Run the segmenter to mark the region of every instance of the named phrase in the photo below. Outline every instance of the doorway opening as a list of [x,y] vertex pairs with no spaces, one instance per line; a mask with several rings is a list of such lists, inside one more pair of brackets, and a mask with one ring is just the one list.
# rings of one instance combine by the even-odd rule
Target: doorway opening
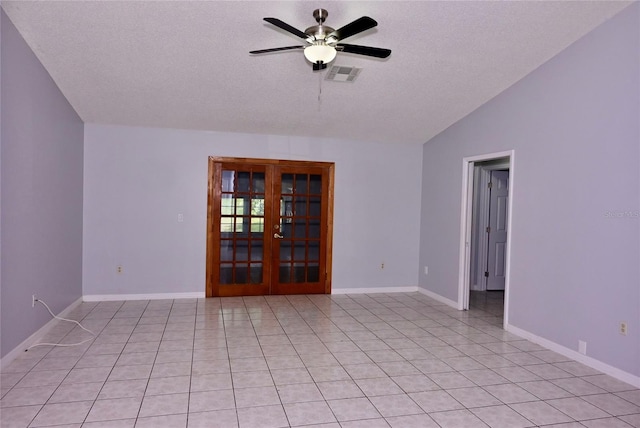
[[463,181],[459,284],[459,294],[458,305],[460,310],[481,309],[503,319],[503,326],[508,325],[509,267],[511,214],[513,187],[513,173],[514,155],[513,151],[509,151],[471,157],[463,159]]
[[243,159],[210,157],[207,224],[206,296],[241,296],[283,294],[329,294],[331,290],[331,260],[333,197],[333,163],[256,159]]

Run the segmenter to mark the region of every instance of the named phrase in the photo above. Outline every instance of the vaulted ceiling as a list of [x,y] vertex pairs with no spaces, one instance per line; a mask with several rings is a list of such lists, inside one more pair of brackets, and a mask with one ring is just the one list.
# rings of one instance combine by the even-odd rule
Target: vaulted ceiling
[[[424,143],[540,66],[578,39],[631,3],[614,1],[135,1],[2,1],[2,7],[84,122],[94,123],[349,139],[393,143]],[[336,29],[362,16],[371,16],[379,25],[344,41],[348,43],[392,49],[392,55],[384,60],[340,52],[332,65],[362,68],[355,82],[325,81],[326,72],[313,72],[300,49],[252,57],[250,50],[301,44],[302,40],[262,20],[273,16],[303,31],[316,23],[311,13],[319,6],[330,12],[326,24]]]

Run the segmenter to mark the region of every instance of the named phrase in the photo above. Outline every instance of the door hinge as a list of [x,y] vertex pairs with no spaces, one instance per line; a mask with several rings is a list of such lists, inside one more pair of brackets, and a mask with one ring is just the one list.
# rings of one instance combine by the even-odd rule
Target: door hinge
[[492,182],[490,182],[492,181],[488,182],[488,188],[491,189],[492,189]]
[[486,228],[486,232],[489,233],[490,233],[491,229],[489,226]]
[[489,273],[490,272],[486,271],[484,272],[484,276],[488,278],[489,277]]

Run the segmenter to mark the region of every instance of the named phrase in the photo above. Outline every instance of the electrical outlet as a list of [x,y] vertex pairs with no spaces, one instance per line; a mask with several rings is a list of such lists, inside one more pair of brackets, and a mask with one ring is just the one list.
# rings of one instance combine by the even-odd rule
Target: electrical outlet
[[582,340],[579,340],[578,343],[578,352],[581,354],[586,355],[587,351],[587,342]]
[[36,300],[36,296],[34,293],[32,296],[32,308],[35,307],[35,303],[37,299]]
[[427,275],[428,275],[428,266],[424,266],[424,274]]
[[384,269],[384,262],[382,262],[381,265],[381,269]]
[[117,266],[117,273],[119,274],[123,272],[123,270],[122,266]]
[[627,335],[627,324],[625,321],[622,321],[621,323],[620,321],[619,332],[622,335]]

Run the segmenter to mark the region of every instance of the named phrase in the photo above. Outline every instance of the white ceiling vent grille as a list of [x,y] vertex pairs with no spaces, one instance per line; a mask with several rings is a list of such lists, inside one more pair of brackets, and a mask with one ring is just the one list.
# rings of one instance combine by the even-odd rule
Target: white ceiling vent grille
[[361,68],[341,66],[332,66],[329,70],[326,75],[326,80],[342,82],[353,82],[359,74],[362,69]]

